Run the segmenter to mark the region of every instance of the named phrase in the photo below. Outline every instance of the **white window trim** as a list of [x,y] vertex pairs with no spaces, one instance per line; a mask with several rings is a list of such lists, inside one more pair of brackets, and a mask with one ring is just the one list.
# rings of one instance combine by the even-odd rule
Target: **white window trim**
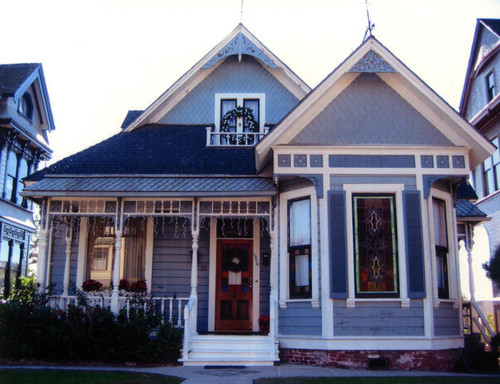
[[[452,206],[452,199],[450,194],[436,189],[432,189],[427,204],[429,223],[429,230],[431,250],[432,280],[432,288],[435,308],[439,307],[441,303],[453,303],[455,309],[458,307],[459,296],[458,289],[459,283],[457,280],[458,272],[456,248],[458,243],[457,237],[455,239],[453,228],[456,228],[455,215]],[[434,228],[433,202],[433,198],[441,200],[445,202],[446,216],[446,226],[448,242],[448,258],[447,256],[448,269],[449,299],[442,299],[438,297],[437,276],[436,254]]]
[[[410,300],[408,297],[406,264],[406,245],[402,191],[404,190],[404,184],[384,184],[380,185],[366,184],[346,184],[342,187],[346,193],[346,214],[348,261],[348,297],[345,303],[347,307],[355,307],[356,302],[400,302],[402,308],[410,308]],[[396,224],[397,238],[399,294],[399,298],[356,298],[355,293],[354,243],[353,230],[354,229],[352,206],[352,195],[358,193],[371,193],[375,194],[390,193],[395,195]]]
[[[293,303],[306,302],[311,303],[312,307],[316,308],[320,308],[319,289],[319,279],[318,236],[318,205],[315,187],[306,187],[295,191],[285,192],[280,194],[280,223],[285,223],[280,226],[280,269],[279,304],[280,308],[286,308],[288,303]],[[288,201],[301,198],[309,198],[311,203],[311,259],[312,277],[311,288],[312,290],[310,299],[291,299],[289,293],[289,266],[288,243]]]
[[215,110],[214,118],[215,132],[220,132],[221,110],[221,100],[226,99],[237,99],[237,106],[243,106],[243,99],[260,99],[259,108],[259,132],[264,132],[265,116],[265,93],[216,93],[215,96],[214,112]]

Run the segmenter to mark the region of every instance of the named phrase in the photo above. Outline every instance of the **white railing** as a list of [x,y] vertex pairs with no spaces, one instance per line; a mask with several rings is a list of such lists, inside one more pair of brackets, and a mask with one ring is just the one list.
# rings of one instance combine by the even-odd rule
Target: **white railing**
[[[149,305],[153,303],[156,305],[156,311],[162,315],[162,322],[169,322],[173,327],[180,328],[184,327],[184,322],[182,306],[188,302],[189,298],[185,297],[153,297],[139,304],[134,297],[119,296],[119,310],[126,309],[127,319],[130,314],[130,310],[139,306],[146,311]],[[78,297],[74,296],[50,296],[48,305],[53,308],[67,310],[70,304],[74,305],[78,305]],[[111,296],[100,295],[102,296],[86,296],[88,305],[93,306],[100,306],[108,309],[111,305]]]
[[186,361],[188,360],[190,341],[192,334],[196,333],[196,310],[195,312],[196,304],[196,296],[192,295],[189,299],[188,303],[184,308],[184,316],[185,324],[184,328],[183,349],[183,360]]
[[256,144],[269,132],[269,128],[265,127],[263,132],[213,132],[211,127],[206,127],[207,131],[206,146],[232,146],[243,147],[252,146]]

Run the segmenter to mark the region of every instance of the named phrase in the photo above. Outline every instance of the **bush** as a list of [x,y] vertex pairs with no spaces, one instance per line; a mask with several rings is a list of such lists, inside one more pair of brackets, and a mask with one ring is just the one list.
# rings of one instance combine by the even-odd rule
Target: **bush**
[[483,268],[485,269],[487,273],[487,277],[491,279],[498,285],[500,285],[500,246],[498,246],[495,251],[493,256],[490,260],[489,262],[483,264]]
[[140,305],[132,306],[128,320],[125,311],[116,317],[109,309],[84,305],[78,306],[71,305],[66,311],[49,308],[46,304],[46,297],[38,292],[36,285],[31,282],[12,295],[12,299],[0,305],[0,356],[13,359],[27,358],[56,361],[75,360],[83,360],[92,361],[99,360],[107,362],[174,363],[179,358],[182,341],[182,332],[178,329],[174,329],[168,324],[162,324],[160,316],[156,314],[152,302],[144,306],[144,297],[139,299]]

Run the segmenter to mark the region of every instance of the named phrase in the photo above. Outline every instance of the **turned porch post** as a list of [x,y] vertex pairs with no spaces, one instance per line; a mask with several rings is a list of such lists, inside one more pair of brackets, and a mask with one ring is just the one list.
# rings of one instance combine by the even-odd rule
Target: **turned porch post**
[[46,287],[47,263],[47,253],[49,233],[49,225],[48,208],[49,202],[46,198],[42,204],[40,212],[41,218],[40,222],[39,239],[38,249],[37,264],[37,281],[39,286],[42,291],[45,291]]
[[198,275],[198,249],[199,231],[193,231],[192,236],[193,236],[192,245],[192,257],[191,278],[191,296],[197,297]]
[[473,238],[473,226],[469,223],[465,223],[466,232],[465,241],[464,241],[467,254],[468,269],[469,275],[469,280],[470,300],[471,302],[475,301],[475,293],[474,278],[472,262],[473,261],[472,256],[472,251],[474,243]]
[[112,285],[111,306],[111,310],[114,314],[118,314],[120,309],[119,306],[119,284],[120,280],[121,260],[121,253],[122,243],[123,229],[122,202],[120,198],[118,200],[116,216],[115,217],[115,242],[114,259],[113,266]]
[[71,254],[72,238],[72,226],[71,221],[68,225],[68,226],[66,234],[65,263],[64,278],[63,287],[63,296],[68,296],[69,294],[70,271]]

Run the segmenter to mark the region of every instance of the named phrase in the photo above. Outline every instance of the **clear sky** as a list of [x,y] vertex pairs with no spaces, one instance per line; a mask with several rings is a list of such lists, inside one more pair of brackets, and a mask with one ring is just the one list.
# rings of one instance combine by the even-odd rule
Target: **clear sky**
[[[57,160],[88,147],[120,131],[120,125],[129,109],[145,109],[174,82],[235,28],[240,21],[241,0],[0,0],[2,34],[0,38],[0,63],[42,62],[56,126],[49,139],[54,152],[53,160]],[[370,17],[375,24],[373,35],[452,106],[458,108],[477,18],[500,18],[500,0],[369,0]],[[265,45],[311,87],[315,86],[350,54],[362,41],[367,25],[365,0],[244,0],[243,23]]]

